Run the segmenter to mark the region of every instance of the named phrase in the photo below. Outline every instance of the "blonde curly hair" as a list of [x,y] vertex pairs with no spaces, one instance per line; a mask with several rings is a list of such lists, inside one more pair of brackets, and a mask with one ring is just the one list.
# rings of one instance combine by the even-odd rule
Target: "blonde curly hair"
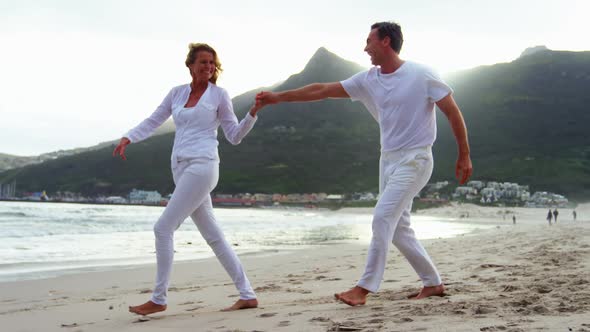
[[198,52],[204,51],[208,52],[212,54],[214,58],[216,68],[212,76],[209,81],[215,84],[219,76],[223,70],[220,62],[216,52],[212,47],[207,44],[203,43],[190,43],[188,47],[189,47],[189,51],[186,58],[185,65],[188,67],[194,63],[197,57]]

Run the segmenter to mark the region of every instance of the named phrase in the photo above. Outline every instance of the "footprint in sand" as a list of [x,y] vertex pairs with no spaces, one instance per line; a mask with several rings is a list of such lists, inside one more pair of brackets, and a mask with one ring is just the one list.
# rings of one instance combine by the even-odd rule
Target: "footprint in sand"
[[274,316],[278,314],[276,312],[272,312],[270,313],[264,313],[258,316],[258,317],[263,318],[273,317]]
[[492,326],[484,327],[480,328],[480,331],[503,331],[507,330],[507,327],[505,326],[500,325],[498,326]]
[[532,308],[534,312],[538,313],[539,314],[546,314],[550,312],[550,310],[546,307],[543,305],[537,305]]
[[327,322],[331,321],[331,319],[327,317],[323,317],[319,316],[321,317],[314,317],[309,320],[311,322]]
[[580,279],[573,281],[571,284],[576,286],[588,284],[590,282],[587,280],[583,279]]
[[76,323],[73,323],[69,324],[61,324],[61,327],[69,328],[72,327],[76,327],[79,325]]
[[272,283],[267,285],[255,288],[255,292],[260,293],[264,292],[277,291],[281,290],[281,287]]
[[476,307],[474,311],[475,314],[480,315],[486,314],[493,313],[497,311],[497,309],[496,307],[480,305]]
[[517,290],[520,288],[517,286],[509,285],[505,285],[502,291],[503,292],[512,292]]
[[280,327],[285,327],[290,325],[290,321],[282,321],[277,325]]
[[95,302],[100,302],[107,301],[107,299],[103,298],[92,298],[88,299],[88,301]]
[[553,291],[553,289],[545,285],[540,285],[532,288],[537,292],[541,294],[545,294],[549,293]]
[[189,312],[198,310],[204,308],[204,306],[197,306],[195,307],[186,309],[184,310]]

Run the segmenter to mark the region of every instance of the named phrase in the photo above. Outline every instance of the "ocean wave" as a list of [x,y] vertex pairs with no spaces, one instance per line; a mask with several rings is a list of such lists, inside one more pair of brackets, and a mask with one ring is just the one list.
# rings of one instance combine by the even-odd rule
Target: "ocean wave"
[[0,217],[25,217],[29,216],[25,213],[23,212],[0,212]]

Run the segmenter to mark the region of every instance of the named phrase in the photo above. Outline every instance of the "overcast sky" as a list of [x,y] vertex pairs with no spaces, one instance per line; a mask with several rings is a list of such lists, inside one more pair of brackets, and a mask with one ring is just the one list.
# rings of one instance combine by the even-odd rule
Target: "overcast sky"
[[493,1],[447,0],[320,1],[316,0],[283,1],[177,0],[158,1],[140,0],[0,0],[0,153],[32,155],[64,149],[90,146],[104,141],[116,139],[151,113],[171,87],[189,82],[190,78],[184,64],[189,42],[205,42],[216,48],[225,70],[218,82],[232,97],[257,87],[271,85],[301,70],[316,50],[322,46],[342,57],[368,67],[370,62],[363,49],[371,24],[378,21],[392,20],[401,24],[405,39],[401,57],[425,63],[444,74],[456,70],[515,60],[526,47],[544,45],[555,50],[590,51],[590,21],[587,16],[590,11],[590,0],[499,0]]

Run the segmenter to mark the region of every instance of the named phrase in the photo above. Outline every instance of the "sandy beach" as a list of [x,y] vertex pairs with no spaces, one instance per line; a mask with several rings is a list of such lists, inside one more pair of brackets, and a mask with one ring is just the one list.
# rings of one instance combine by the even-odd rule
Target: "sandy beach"
[[[238,293],[216,259],[176,263],[173,272],[168,311],[141,318],[127,312],[127,307],[149,300],[155,274],[154,265],[102,272],[79,273],[47,279],[0,283],[0,326],[2,331],[255,331],[568,331],[590,331],[590,203],[577,206],[578,220],[573,223],[571,209],[561,209],[557,225],[549,226],[544,218],[548,209],[508,208],[487,208],[463,204],[421,211],[416,214],[454,218],[458,221],[498,226],[452,238],[423,241],[441,273],[447,288],[447,296],[415,301],[406,297],[420,288],[420,283],[415,273],[395,248],[391,248],[384,280],[380,291],[370,296],[365,306],[349,307],[334,300],[333,294],[353,287],[363,270],[368,245],[356,243],[334,243],[301,250],[240,256],[260,301],[260,308],[227,313],[218,311],[236,301]],[[356,213],[357,209],[348,209],[340,212]],[[516,225],[512,224],[512,215],[516,216]]]

